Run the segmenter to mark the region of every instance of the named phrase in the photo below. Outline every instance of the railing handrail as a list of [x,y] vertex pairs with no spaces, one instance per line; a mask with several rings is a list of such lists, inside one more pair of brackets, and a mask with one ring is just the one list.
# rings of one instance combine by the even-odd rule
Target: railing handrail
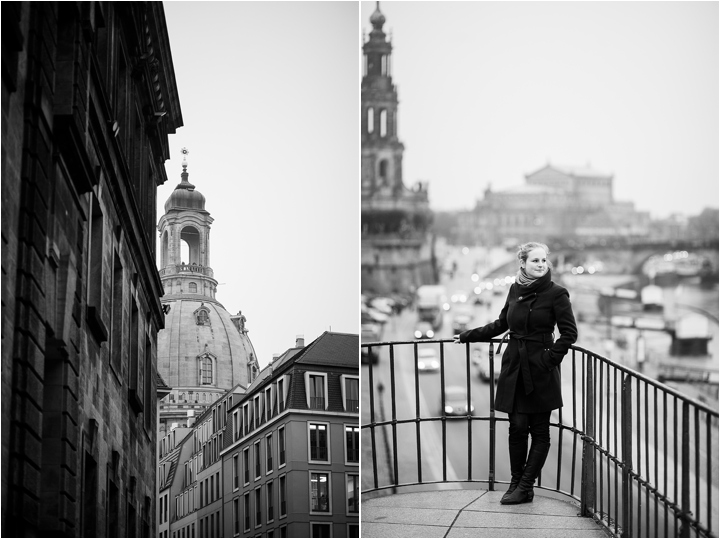
[[[556,486],[537,485],[569,496],[580,502],[582,515],[594,518],[611,533],[625,537],[659,532],[664,521],[665,536],[670,536],[669,521],[673,523],[675,535],[688,537],[691,530],[698,536],[717,536],[717,507],[711,501],[717,497],[717,478],[711,474],[717,469],[717,437],[718,411],[660,382],[580,346],[572,345],[566,358],[572,370],[572,404],[567,403],[566,422],[560,407],[558,421],[550,424],[558,430]],[[361,424],[361,429],[370,431],[372,458],[373,488],[363,490],[362,494],[399,487],[457,482],[484,482],[492,491],[497,480],[495,476],[495,424],[508,419],[495,417],[493,375],[489,375],[490,409],[488,416],[474,416],[470,407],[471,345],[489,345],[490,370],[496,360],[494,346],[502,340],[495,338],[482,343],[464,343],[467,398],[466,413],[451,418],[443,408],[439,417],[420,416],[418,344],[439,344],[441,407],[445,406],[446,344],[454,344],[452,339],[365,342],[360,345],[367,349],[389,348],[391,418],[385,419],[381,398],[379,418],[376,414],[374,371],[381,368],[370,363],[368,375],[362,381],[370,387],[370,423]],[[398,417],[396,406],[395,349],[409,345],[414,349],[415,417],[410,403],[409,418]],[[468,421],[468,455],[467,478],[447,479],[446,425],[448,421]],[[422,446],[420,424],[439,422],[442,427],[442,480],[423,480]],[[410,428],[416,424],[417,481],[400,481],[398,470],[398,427]],[[472,478],[472,423],[488,421],[490,430],[488,479]],[[384,436],[389,483],[380,485],[378,478],[377,431]],[[573,436],[564,440],[572,458],[569,491],[562,489],[563,431]],[[577,450],[582,451],[581,474],[576,477]],[[392,433],[392,463],[389,437]],[[580,494],[574,494],[577,480]]]
[[[704,403],[689,396],[655,379],[649,377],[641,373],[590,350],[576,345],[571,345],[569,350],[574,350],[588,354],[606,362],[611,366],[627,374],[631,374],[639,379],[656,387],[699,408],[706,413],[719,417],[720,412],[709,407]],[[417,339],[406,341],[386,341],[362,343],[360,347],[368,348],[393,345],[414,344],[418,343]],[[454,339],[423,339],[422,343],[432,344],[449,343],[454,343]],[[500,344],[501,338],[494,338],[488,341],[469,343],[461,343],[464,345],[471,344]]]

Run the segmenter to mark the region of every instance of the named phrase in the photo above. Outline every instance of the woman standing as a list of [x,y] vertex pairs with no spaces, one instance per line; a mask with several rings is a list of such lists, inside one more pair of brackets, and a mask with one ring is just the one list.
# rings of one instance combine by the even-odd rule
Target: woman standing
[[[501,500],[502,505],[531,502],[534,496],[533,485],[543,466],[550,448],[550,415],[552,410],[562,407],[561,382],[559,365],[570,347],[577,340],[577,329],[567,289],[551,281],[551,265],[547,259],[549,251],[545,244],[530,242],[520,246],[517,254],[520,264],[515,283],[511,286],[504,306],[497,320],[484,326],[455,335],[455,343],[485,342],[507,331],[508,345],[502,357],[501,372],[498,380],[495,405],[496,409],[509,414],[509,450],[511,474],[511,484]],[[558,340],[554,341],[554,329],[556,324],[560,333]],[[528,454],[528,436],[533,439]]]

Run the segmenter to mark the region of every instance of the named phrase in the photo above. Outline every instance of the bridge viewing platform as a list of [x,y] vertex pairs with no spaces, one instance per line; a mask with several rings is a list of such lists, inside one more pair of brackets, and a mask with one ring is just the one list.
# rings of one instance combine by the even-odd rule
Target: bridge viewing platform
[[[363,537],[718,537],[718,411],[658,381],[575,344],[561,364],[564,406],[551,414],[551,449],[535,488],[534,502],[517,505],[499,504],[510,480],[507,443],[508,418],[494,407],[495,381],[492,375],[484,382],[477,382],[477,371],[495,372],[494,346],[500,341],[455,345],[449,339],[363,343],[367,358],[376,358],[363,366],[361,400],[361,532]],[[428,349],[434,350],[436,361],[428,373]]]

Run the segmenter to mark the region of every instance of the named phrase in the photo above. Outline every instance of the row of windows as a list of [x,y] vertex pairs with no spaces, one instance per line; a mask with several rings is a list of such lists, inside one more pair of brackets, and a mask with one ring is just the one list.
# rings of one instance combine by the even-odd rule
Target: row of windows
[[[277,433],[277,451],[278,459],[277,464],[278,470],[286,465],[286,459],[285,426],[280,426],[275,433],[270,433],[265,436],[264,443],[259,440],[254,442],[252,446],[244,447],[242,451],[234,454],[232,458],[233,490],[250,484],[251,480],[261,480],[263,473],[263,462],[265,475],[271,474],[274,470],[274,443],[273,439]],[[330,423],[308,422],[308,463],[331,463],[329,432]],[[359,426],[351,425],[344,425],[345,438],[344,443],[346,464],[359,464],[359,450],[360,437]],[[263,444],[265,459],[262,458]]]
[[[274,383],[267,386],[262,394],[256,395],[252,400],[243,404],[242,408],[233,412],[234,441],[238,440],[243,436],[247,435],[281,413],[285,409],[289,376],[283,376]],[[309,409],[326,410],[328,402],[328,393],[327,374],[305,372],[306,402]],[[341,388],[343,407],[346,412],[359,413],[359,378],[354,376],[341,375]]]
[[[276,502],[278,502],[277,511],[277,518],[281,519],[287,517],[287,488],[286,475],[281,475],[277,480],[279,493],[276,500],[275,485],[276,481],[271,480],[240,496],[235,497],[232,502],[233,512],[233,534],[247,533],[253,528],[258,528],[265,524],[269,525],[273,523],[276,517]],[[301,511],[308,510],[310,515],[317,514],[333,515],[331,479],[331,473],[322,471],[309,471],[308,508],[297,508]],[[345,474],[345,513],[349,515],[359,515],[359,474]]]
[[175,499],[176,505],[176,512],[177,518],[181,518],[219,499],[221,495],[220,471],[202,480],[192,487],[177,495]]
[[[380,109],[379,114],[379,133],[380,137],[385,137],[389,134],[391,135],[396,132],[394,124],[395,117],[391,115],[391,124],[392,129],[388,133],[388,111],[385,109]],[[367,112],[367,133],[371,134],[375,132],[376,113],[375,109],[372,107],[368,107]]]

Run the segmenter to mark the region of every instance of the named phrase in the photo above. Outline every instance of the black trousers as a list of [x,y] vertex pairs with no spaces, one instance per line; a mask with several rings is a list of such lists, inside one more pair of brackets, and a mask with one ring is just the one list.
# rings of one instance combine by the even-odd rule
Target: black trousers
[[530,414],[520,413],[513,411],[509,416],[509,444],[516,444],[527,443],[529,434],[532,438],[532,444],[550,444],[550,421],[551,411]]

